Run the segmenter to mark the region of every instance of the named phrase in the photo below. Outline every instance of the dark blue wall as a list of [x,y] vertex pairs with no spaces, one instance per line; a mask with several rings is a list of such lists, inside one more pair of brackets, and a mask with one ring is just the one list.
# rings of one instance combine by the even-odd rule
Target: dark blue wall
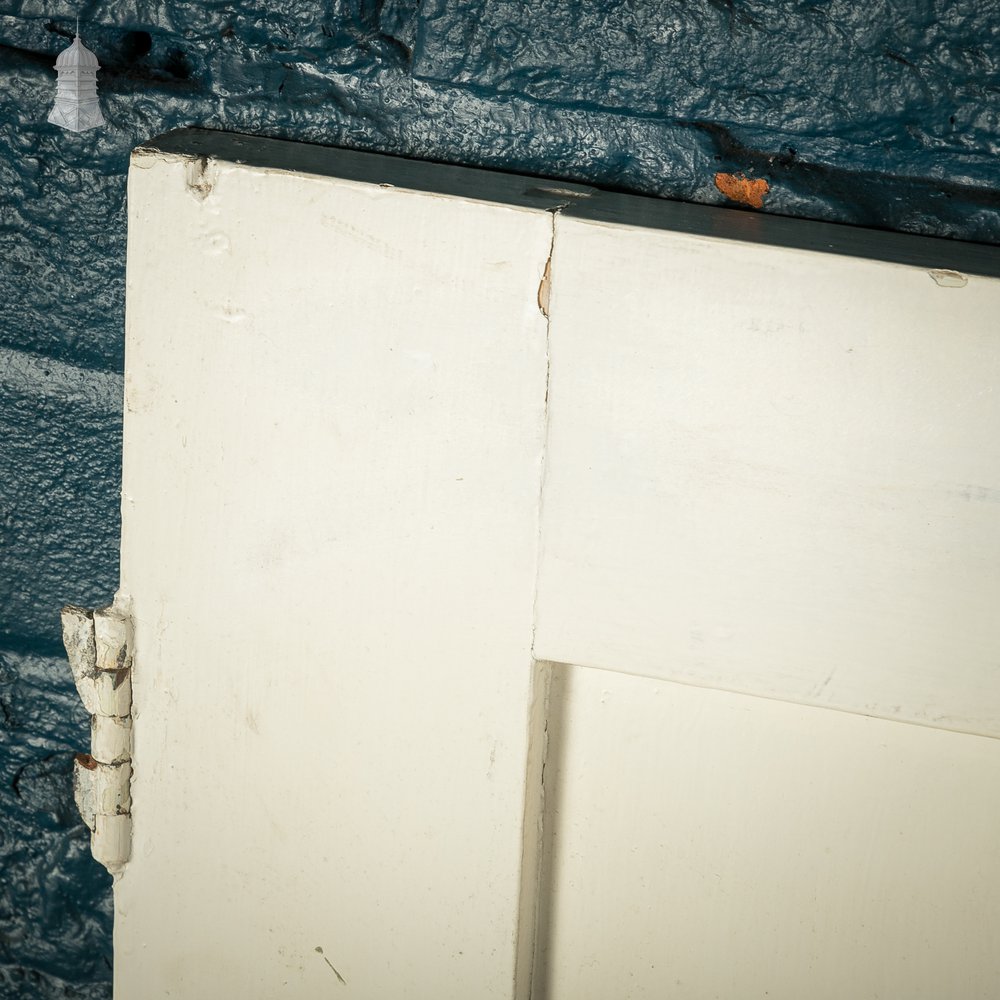
[[[88,725],[70,684],[58,636],[58,609],[64,602],[107,603],[116,585],[125,235],[125,173],[129,149],[146,138],[186,124],[242,131],[576,180],[653,195],[722,204],[742,180],[755,182],[765,211],[1000,244],[1000,0],[441,0],[336,0],[321,4],[93,0],[76,7],[62,0],[22,0],[0,9],[0,562],[0,997],[104,997],[110,995],[110,901],[107,876],[92,861],[70,794],[71,751],[88,745]],[[99,78],[107,127],[75,136],[45,123],[54,90],[53,58],[69,41],[78,12],[82,36],[104,65]]]

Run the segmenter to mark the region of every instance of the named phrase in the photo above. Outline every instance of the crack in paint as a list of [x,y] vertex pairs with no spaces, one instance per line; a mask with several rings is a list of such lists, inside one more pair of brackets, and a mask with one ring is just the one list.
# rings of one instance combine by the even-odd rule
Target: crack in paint
[[551,321],[550,314],[552,263],[555,247],[557,217],[567,203],[563,203],[549,210],[551,215],[551,233],[548,252],[537,294],[539,310],[546,319],[545,336],[545,388],[543,406],[543,435],[540,459],[538,496],[536,508],[537,524],[536,557],[532,621],[532,654],[534,651],[534,640],[537,627],[537,614],[538,582],[541,560],[542,538],[542,510],[547,460],[549,429],[549,402],[551,375]]
[[565,202],[550,209],[551,229],[549,247],[537,296],[539,310],[545,318],[545,385],[542,420],[542,444],[539,460],[539,478],[536,511],[537,523],[531,645],[532,661],[532,693],[528,719],[527,746],[528,767],[526,775],[522,838],[520,895],[518,907],[517,944],[515,951],[514,994],[519,1000],[527,1000],[532,995],[536,956],[544,841],[545,773],[549,732],[549,702],[551,682],[551,665],[534,660],[535,633],[537,626],[539,579],[542,549],[542,515],[549,433],[549,394],[551,375],[551,332],[550,303],[552,264],[555,249],[557,216],[571,202]]

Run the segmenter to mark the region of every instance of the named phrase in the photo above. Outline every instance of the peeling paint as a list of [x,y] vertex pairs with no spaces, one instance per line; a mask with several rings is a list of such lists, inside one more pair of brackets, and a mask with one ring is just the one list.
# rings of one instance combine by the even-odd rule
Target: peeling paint
[[968,283],[968,278],[960,272],[954,270],[944,269],[937,269],[928,271],[932,279],[941,287],[957,288],[966,286]]
[[131,807],[130,789],[131,765],[129,760],[115,765],[98,762],[91,754],[77,754],[74,759],[74,793],[76,804],[85,823],[92,832],[96,829],[96,816],[100,814],[111,816],[128,814]]

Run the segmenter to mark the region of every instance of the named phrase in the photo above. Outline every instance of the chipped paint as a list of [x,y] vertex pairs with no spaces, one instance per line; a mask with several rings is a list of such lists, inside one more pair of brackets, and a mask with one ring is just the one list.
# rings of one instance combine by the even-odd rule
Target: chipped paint
[[94,611],[74,606],[66,606],[62,612],[63,638],[72,673],[82,702],[91,716],[91,752],[77,754],[74,759],[74,797],[82,818],[91,832],[92,854],[113,874],[119,873],[129,858],[131,838],[131,798],[132,696],[131,679],[132,657],[132,623],[118,599],[114,605]]
[[187,163],[185,178],[186,186],[189,192],[200,201],[204,201],[212,192],[214,185],[214,171],[210,171],[210,159],[204,156],[190,158]]
[[930,276],[940,287],[958,288],[968,285],[968,279],[965,275],[958,271],[947,269],[936,269],[928,271]]
[[548,319],[549,315],[549,305],[551,281],[551,251],[546,261],[542,277],[538,287],[537,298],[538,307],[542,314]]

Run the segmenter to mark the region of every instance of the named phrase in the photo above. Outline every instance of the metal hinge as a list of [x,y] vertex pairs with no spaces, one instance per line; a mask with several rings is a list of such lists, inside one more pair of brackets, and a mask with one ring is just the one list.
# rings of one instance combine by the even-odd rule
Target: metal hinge
[[78,692],[85,707],[91,716],[91,751],[76,755],[74,767],[74,794],[81,816],[91,832],[91,845],[93,856],[113,874],[121,872],[131,853],[132,695],[132,622],[117,602],[109,607],[93,611],[69,605],[62,610],[63,639]]

